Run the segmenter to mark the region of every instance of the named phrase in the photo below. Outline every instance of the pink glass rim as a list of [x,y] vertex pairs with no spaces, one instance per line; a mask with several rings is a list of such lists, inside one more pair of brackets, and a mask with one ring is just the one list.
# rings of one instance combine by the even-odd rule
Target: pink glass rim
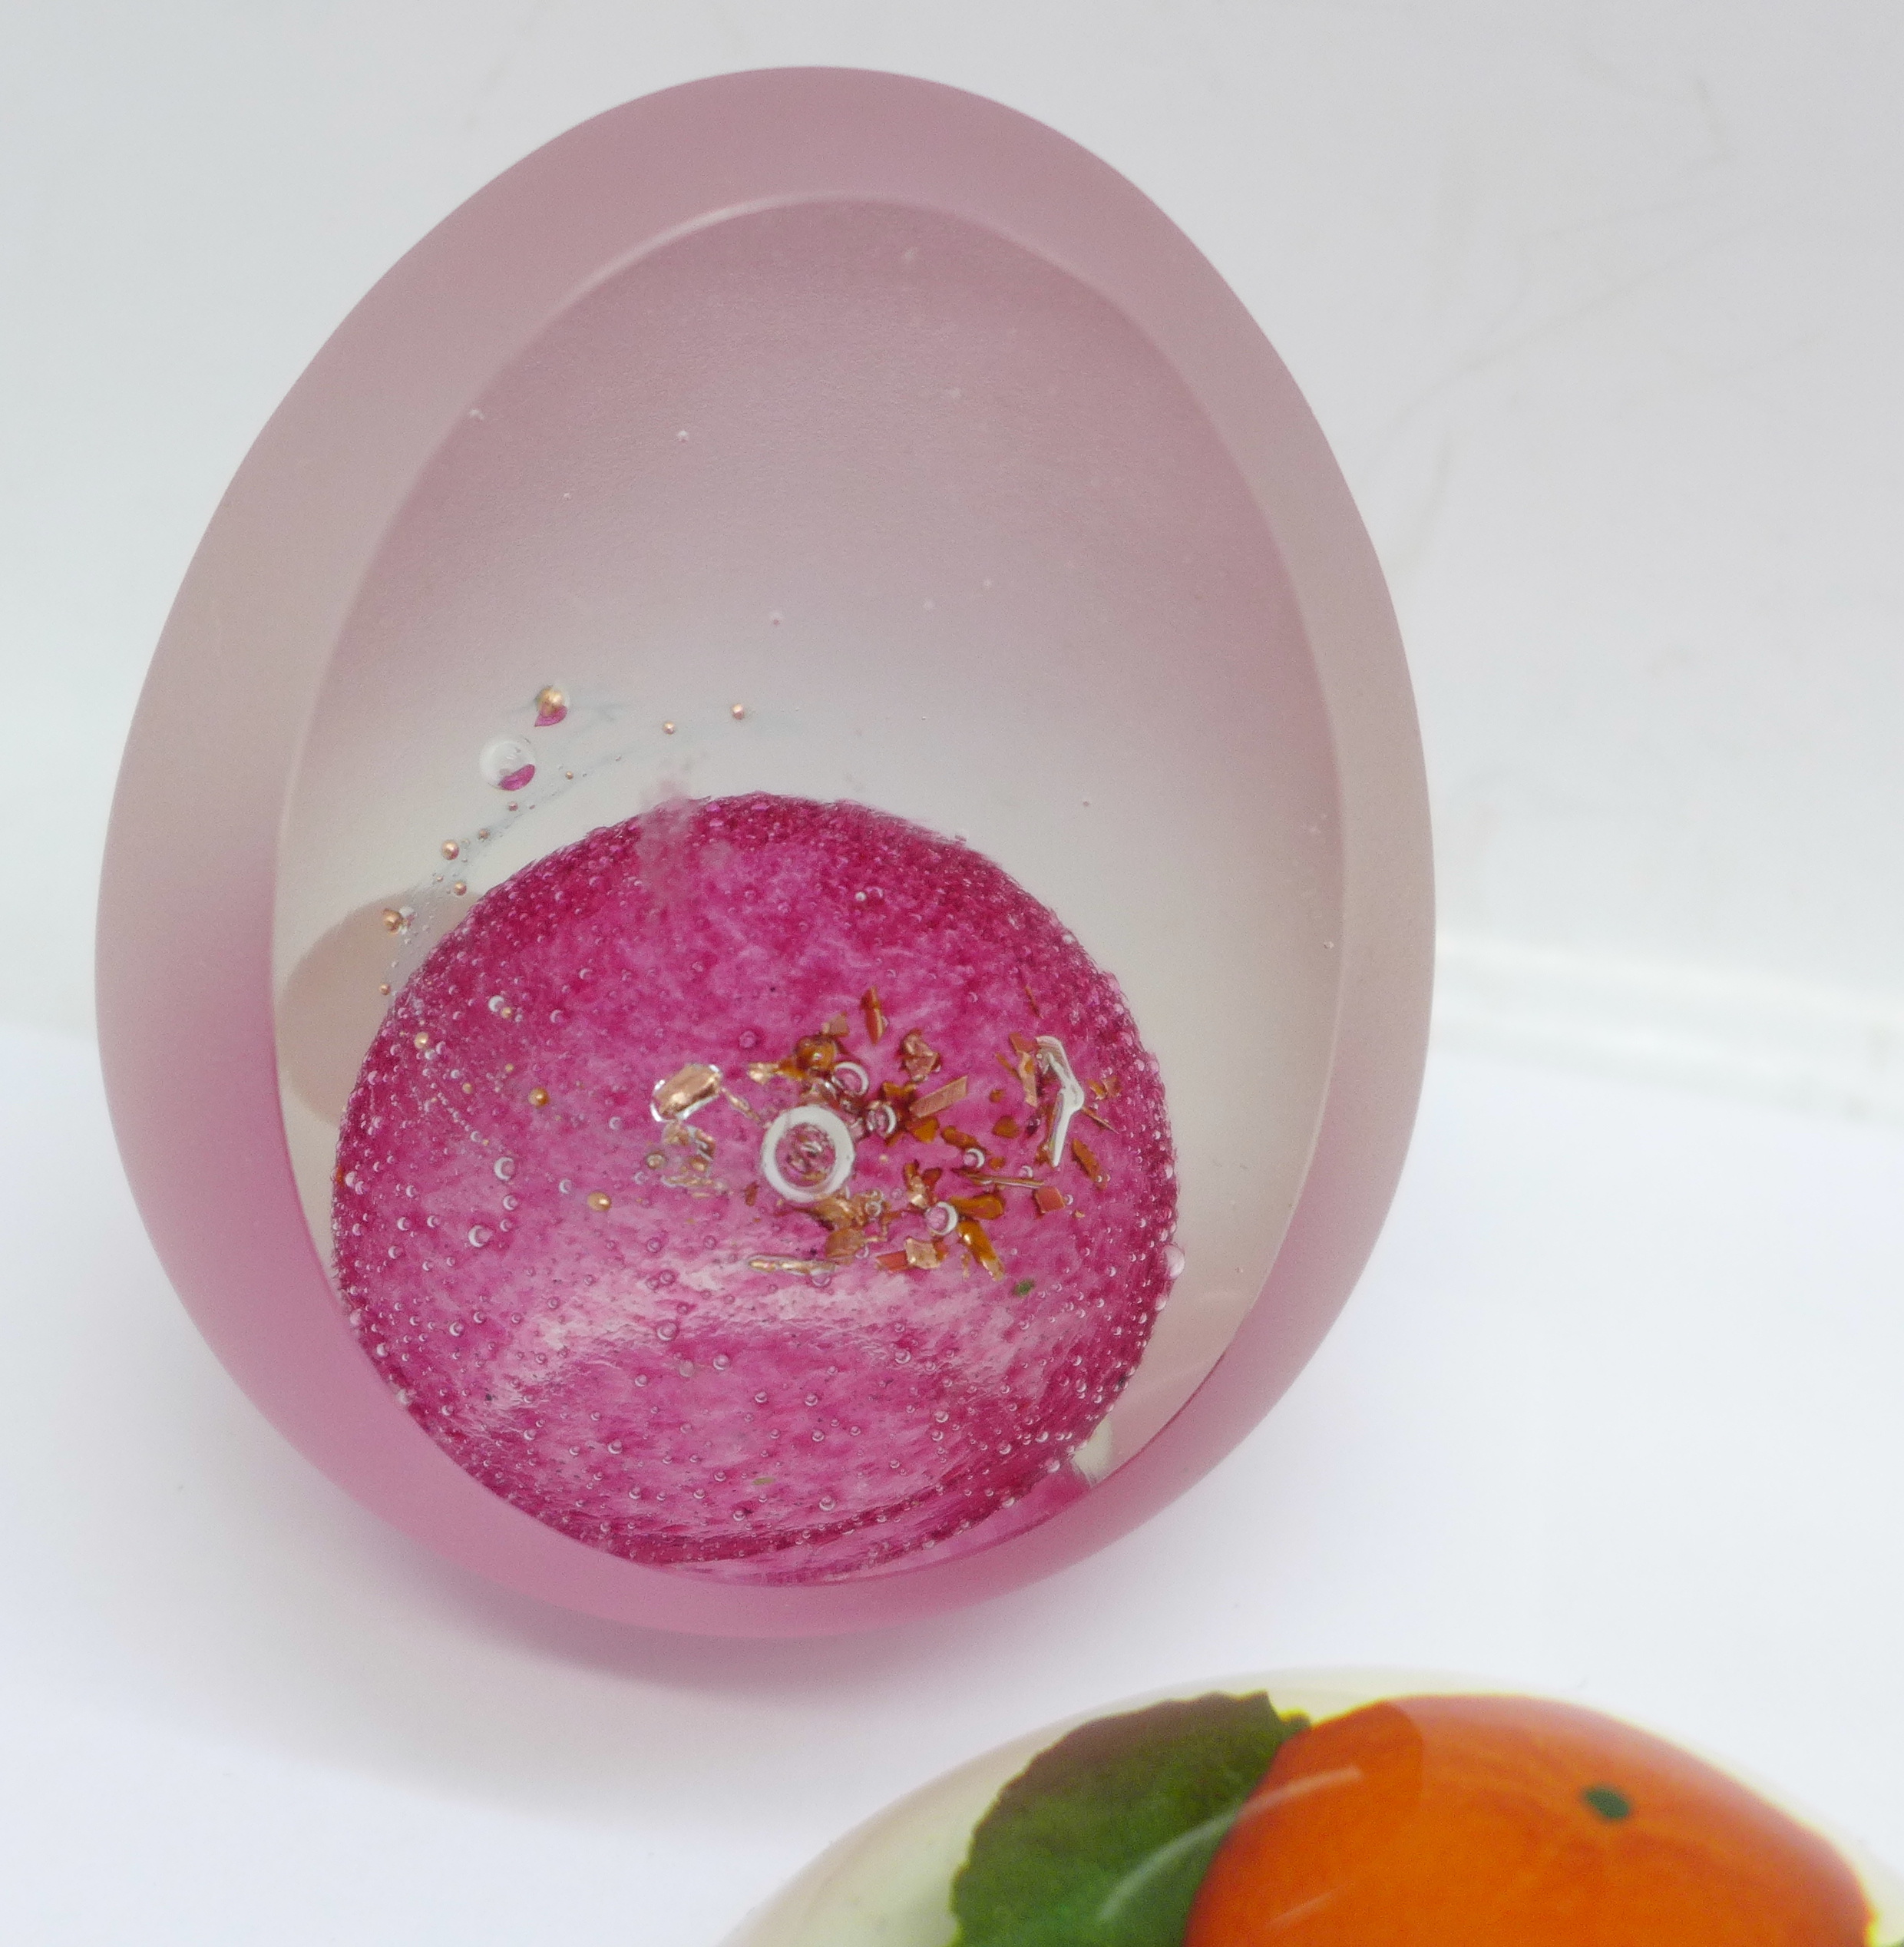
[[[1390,603],[1373,550],[1327,444],[1287,372],[1235,296],[1179,230],[1124,178],[1053,130],[983,98],[921,81],[854,70],[755,71],[693,83],[613,109],[554,140],[491,183],[428,235],[362,300],[300,378],[249,453],[196,554],[160,640],[127,749],[109,833],[98,934],[99,1029],[107,1087],[124,1162],[158,1254],[196,1322],[241,1386],[285,1435],[355,1498],[448,1557],[519,1589],[584,1611],[670,1630],[736,1635],[819,1635],[881,1626],[1007,1591],[1079,1559],[1147,1518],[1219,1461],[1288,1386],[1334,1321],[1373,1246],[1407,1150],[1426,1046],[1433,927],[1426,795],[1413,701]],[[283,1131],[273,1013],[272,955],[279,835],[302,736],[333,646],[382,537],[423,468],[494,375],[590,288],[684,232],[752,208],[813,200],[871,200],[940,212],[991,230],[1063,269],[1123,311],[1179,373],[1230,451],[1284,562],[1325,700],[1339,786],[1344,882],[1336,1028],[1326,1101],[1299,1203],[1262,1294],[1189,1406],[1098,1488],[1038,1528],[954,1559],[864,1581],[775,1588],[709,1584],[612,1557],[536,1522],[464,1473],[398,1409],[349,1332],[301,1214]]]

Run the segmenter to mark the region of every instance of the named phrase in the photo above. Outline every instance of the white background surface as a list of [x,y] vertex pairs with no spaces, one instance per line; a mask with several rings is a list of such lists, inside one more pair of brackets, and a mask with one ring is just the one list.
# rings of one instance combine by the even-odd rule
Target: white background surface
[[[0,1521],[0,1931],[35,1942],[420,1942],[589,1937],[699,1947],[840,1827],[940,1767],[1035,1721],[1198,1671],[1344,1661],[1463,1667],[1581,1692],[1734,1754],[1890,1851],[1904,1854],[1897,1411],[1904,1346],[1904,1119],[1903,722],[1903,10],[1892,0],[1280,5],[1268,0],[742,0],[74,5],[0,15],[0,713],[12,948],[0,967],[0,1282],[10,1360]],[[589,112],[702,72],[804,60],[892,67],[973,87],[1053,122],[1148,189],[1235,283],[1305,386],[1364,504],[1393,581],[1421,691],[1444,896],[1442,1045],[1405,1193],[1364,1291],[1297,1391],[1221,1472],[1149,1528],[1062,1578],[980,1611],[860,1643],[739,1647],[651,1639],[537,1611],[445,1571],[344,1504],[255,1420],[171,1304],[124,1195],[84,1048],[91,897],[112,769],[145,660],[191,547],[255,429],[345,309],[416,236],[499,169]]]
[[1774,1096],[1904,1114],[1903,659],[1904,386],[1904,18],[1896,0],[178,0],[158,8],[122,0],[18,1],[0,17],[0,640],[6,659],[13,878],[41,944],[0,967],[0,1015],[87,1028],[84,919],[109,776],[146,657],[191,547],[255,430],[346,309],[415,238],[499,170],[583,117],[659,86],[726,68],[811,61],[888,66],[978,89],[1048,121],[1122,168],[1183,225],[1239,289],[1307,392],[1363,504],[1394,587],[1420,690],[1440,846],[1448,1030],[1460,1039],[1736,1080]]

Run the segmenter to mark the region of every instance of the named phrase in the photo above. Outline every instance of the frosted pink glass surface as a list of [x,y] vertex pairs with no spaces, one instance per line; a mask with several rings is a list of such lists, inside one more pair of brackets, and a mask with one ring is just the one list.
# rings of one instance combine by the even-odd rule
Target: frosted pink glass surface
[[[1408,1136],[1425,1039],[1432,929],[1424,794],[1409,685],[1379,571],[1328,449],[1275,355],[1211,266],[1131,185],[1050,131],[970,95],[886,75],[804,70],[722,78],[626,105],[538,150],[448,217],[365,298],[274,415],[220,507],[169,619],[127,752],[101,891],[100,1032],[117,1129],[142,1212],[179,1292],[234,1376],[291,1440],[367,1505],[453,1558],[554,1602],[666,1628],[765,1635],[867,1628],[1000,1591],[1076,1559],[1156,1510],[1228,1450],[1299,1371],[1348,1293],[1385,1211]],[[692,1046],[661,1046],[672,1004],[596,1023],[642,1070],[603,1064],[587,1036],[540,1053],[567,1162],[516,1106],[483,1136],[511,1139],[521,1190],[426,1136],[386,1057],[455,1011],[458,931],[663,808],[765,795],[880,820],[1016,889],[989,913],[937,917],[892,1020],[999,1053],[1027,1030],[979,946],[1008,907],[1076,957],[1067,980],[1106,1040],[1074,1058],[1087,1081],[1116,1072],[1145,1109],[1046,1166],[1135,1259],[1089,1325],[1040,1300],[1070,1276],[1021,1189],[985,1225],[1000,1260],[887,1271],[893,1227],[847,1272],[775,1274],[802,1305],[897,1289],[989,1293],[993,1310],[944,1301],[967,1391],[941,1443],[915,1439],[927,1362],[913,1359],[911,1386],[861,1457],[907,1483],[884,1500],[853,1469],[775,1471],[752,1502],[710,1459],[665,1522],[603,1511],[612,1460],[668,1469],[674,1448],[625,1361],[607,1386],[641,1394],[618,1454],[590,1466],[576,1417],[608,1410],[579,1382],[531,1407],[531,1334],[499,1345],[473,1266],[585,1279],[647,1254],[630,1176],[602,1185],[615,1090],[636,1110],[673,1061],[732,1066],[725,1030],[811,1036],[859,993],[838,964],[786,1018],[737,1027],[745,983],[792,950],[773,912],[705,905],[726,970]],[[352,1254],[372,1223],[345,1175],[381,1182],[345,1110],[359,1085],[418,1123],[412,1182],[460,1245],[430,1261],[434,1327],[394,1383],[363,1337],[380,1304],[396,1334],[425,1331]],[[651,1318],[641,1283],[623,1324],[691,1343],[669,1384],[699,1388],[768,1353],[759,1316],[717,1345],[713,1310]],[[509,1400],[429,1397],[447,1344],[514,1366]],[[1079,1358],[1096,1424],[1035,1385],[1018,1328]],[[534,1481],[501,1460],[511,1426],[556,1451]],[[987,979],[931,989],[934,954],[967,947]],[[711,1248],[640,1272],[712,1288]],[[993,1411],[1047,1439],[1034,1486]],[[725,1099],[689,1119],[731,1149],[743,1113]],[[577,1185],[548,1226],[528,1172]]]
[[[1073,1460],[1130,1376],[1170,1281],[1175,1175],[1160,1083],[1116,988],[1050,913],[970,850],[861,807],[762,796],[674,803],[564,849],[511,877],[445,937],[386,1015],[344,1116],[334,1225],[339,1281],[362,1344],[419,1426],[476,1478],[554,1529],[637,1562],[719,1566],[730,1578],[794,1581],[853,1572],[930,1548],[1033,1497],[1053,1509],[1083,1489]],[[816,1107],[846,1152],[823,1144],[804,1177],[769,1158],[778,1126]],[[1068,1111],[1059,1082],[1088,1076],[1088,1106]],[[664,1113],[670,1078],[686,1073],[686,1113]]]

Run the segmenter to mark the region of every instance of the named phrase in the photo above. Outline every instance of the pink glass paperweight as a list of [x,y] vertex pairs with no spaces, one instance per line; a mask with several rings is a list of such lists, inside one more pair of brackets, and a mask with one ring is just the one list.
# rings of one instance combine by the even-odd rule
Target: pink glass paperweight
[[842,1840],[739,1931],[729,1947],[1890,1947],[1904,1936],[1904,1886],[1866,1854],[1732,1770],[1596,1710],[1470,1684],[1360,1671],[1265,1674],[1152,1696],[1004,1745],[921,1789]]
[[1050,130],[959,92],[876,74],[799,70],[697,83],[604,114],[512,168],[423,240],[345,321],[259,437],[194,559],[157,656],[121,773],[101,904],[100,1022],[115,1123],[146,1220],[179,1291],[231,1371],[285,1433],[353,1494],[446,1554],[557,1602],[664,1627],[745,1634],[859,1628],[997,1592],[1076,1559],[1149,1515],[1218,1459],[1287,1387],[1330,1324],[1373,1242],[1407,1144],[1424,1046],[1432,931],[1424,789],[1408,681],[1378,567],[1327,446],[1274,353],[1209,265],[1133,187]]

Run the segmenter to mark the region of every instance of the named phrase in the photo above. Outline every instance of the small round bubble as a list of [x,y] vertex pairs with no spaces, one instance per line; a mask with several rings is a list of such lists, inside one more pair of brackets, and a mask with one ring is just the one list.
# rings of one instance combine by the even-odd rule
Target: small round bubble
[[484,781],[493,788],[504,792],[517,791],[526,786],[535,775],[535,754],[527,739],[518,736],[504,735],[496,738],[484,746],[478,758],[478,768]]

